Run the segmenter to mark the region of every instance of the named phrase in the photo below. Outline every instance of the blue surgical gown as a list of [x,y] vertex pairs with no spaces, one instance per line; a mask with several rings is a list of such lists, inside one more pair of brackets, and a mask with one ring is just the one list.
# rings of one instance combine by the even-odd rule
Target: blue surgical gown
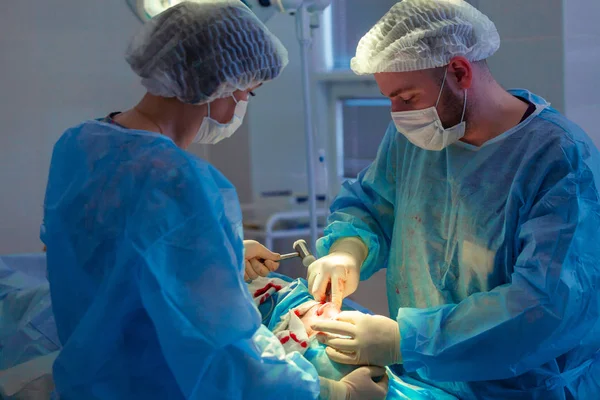
[[44,276],[45,256],[35,254],[14,256],[0,256],[0,371],[14,367],[18,365],[60,350],[60,345],[52,313],[49,288]]
[[178,148],[169,138],[149,132],[130,130],[101,121],[90,121],[66,131],[54,148],[45,202],[41,238],[47,246],[48,276],[58,333],[63,349],[54,365],[54,377],[60,399],[281,399],[317,399],[319,392],[318,376],[313,366],[296,353],[286,355],[277,339],[262,325],[260,315],[243,280],[243,251],[241,213],[235,189],[221,174],[208,164]]
[[543,99],[525,90],[515,90],[511,94],[527,99],[536,105],[536,111],[519,125],[479,147],[460,142],[439,152],[423,150],[413,145],[391,124],[374,162],[353,181],[347,182],[334,202],[326,235],[318,244],[320,255],[326,254],[333,242],[342,237],[359,236],[367,245],[370,251],[361,271],[361,279],[367,279],[378,270],[387,267],[387,290],[390,314],[399,322],[404,369],[409,374],[443,389],[461,399],[482,398],[521,399],[597,399],[600,393],[600,154],[584,132],[554,109]]

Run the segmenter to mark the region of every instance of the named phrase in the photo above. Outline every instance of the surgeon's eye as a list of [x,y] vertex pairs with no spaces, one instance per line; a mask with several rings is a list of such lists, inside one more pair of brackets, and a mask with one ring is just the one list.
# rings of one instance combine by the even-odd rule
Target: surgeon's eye
[[403,104],[407,104],[407,105],[411,103],[415,96],[410,97],[412,98],[407,99],[403,99],[401,100],[405,103]]

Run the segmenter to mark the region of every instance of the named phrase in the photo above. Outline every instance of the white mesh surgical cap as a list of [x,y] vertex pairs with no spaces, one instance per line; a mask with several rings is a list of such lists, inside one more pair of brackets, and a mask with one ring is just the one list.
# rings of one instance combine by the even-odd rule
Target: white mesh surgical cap
[[230,95],[237,90],[246,90],[277,77],[288,63],[287,51],[282,44],[252,12],[239,0],[196,0],[183,2],[168,9],[147,22],[133,39],[127,51],[126,59],[135,73],[142,78],[142,83],[151,94],[164,97],[175,97],[185,103],[200,104]]
[[500,47],[500,38],[494,23],[478,10],[463,0],[404,0],[394,5],[359,42],[355,56],[351,61],[351,69],[358,75],[385,72],[403,72],[420,70],[446,66],[454,56],[463,56],[472,62],[483,60],[494,54]]

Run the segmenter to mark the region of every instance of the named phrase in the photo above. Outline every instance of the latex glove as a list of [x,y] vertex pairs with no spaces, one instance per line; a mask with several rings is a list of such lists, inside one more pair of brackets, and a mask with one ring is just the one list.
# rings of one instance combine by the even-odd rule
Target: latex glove
[[261,244],[252,240],[246,240],[243,242],[244,246],[245,271],[244,280],[247,282],[255,279],[260,276],[265,277],[271,272],[277,270],[279,266],[280,254],[274,253],[269,250]]
[[[320,399],[341,400],[362,400],[366,399],[375,400],[383,400],[387,396],[389,380],[384,368],[376,367],[362,367],[355,370],[349,374],[340,381],[335,381],[324,378],[320,378],[320,387],[321,385]],[[372,378],[381,377],[380,382],[374,382]]]
[[309,266],[307,279],[309,291],[317,301],[329,301],[327,298],[327,290],[330,286],[331,293],[331,297],[330,301],[335,304],[340,309],[343,299],[356,291],[360,280],[360,269],[368,254],[368,249],[360,238],[345,238],[334,243],[330,250],[330,254],[317,260]]
[[402,362],[400,347],[400,335],[398,323],[390,318],[365,314],[357,311],[346,311],[340,313],[335,320],[319,320],[310,327],[314,330],[321,332],[317,336],[318,340],[328,346],[325,351],[331,360],[342,364],[386,366]]

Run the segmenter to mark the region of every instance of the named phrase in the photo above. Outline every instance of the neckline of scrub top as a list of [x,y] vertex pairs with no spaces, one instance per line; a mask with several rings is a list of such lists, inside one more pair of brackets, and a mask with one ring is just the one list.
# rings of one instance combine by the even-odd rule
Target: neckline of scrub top
[[468,150],[474,151],[478,151],[486,147],[503,140],[510,136],[521,129],[540,114],[543,111],[550,106],[549,102],[525,89],[511,89],[507,91],[515,97],[520,97],[528,101],[536,107],[535,111],[527,118],[512,128],[497,136],[487,141],[480,146],[477,146],[461,141],[456,142],[455,145],[459,146]]
[[536,105],[521,97],[516,97],[518,98],[527,104],[528,108],[519,122],[520,123],[525,121],[528,117],[534,113],[536,109]]
[[144,130],[132,129],[124,127],[119,124],[105,121],[101,119],[99,120],[93,120],[88,122],[92,123],[96,123],[101,125],[108,126],[112,128],[127,134],[135,134],[154,137],[157,138],[161,138],[175,144],[175,142],[169,137],[165,135],[155,132]]
[[119,112],[112,112],[105,117],[97,120],[104,122],[107,122],[112,124],[117,125],[121,127],[126,128],[125,126],[117,122],[114,118],[116,116],[122,113],[123,112],[117,111]]

